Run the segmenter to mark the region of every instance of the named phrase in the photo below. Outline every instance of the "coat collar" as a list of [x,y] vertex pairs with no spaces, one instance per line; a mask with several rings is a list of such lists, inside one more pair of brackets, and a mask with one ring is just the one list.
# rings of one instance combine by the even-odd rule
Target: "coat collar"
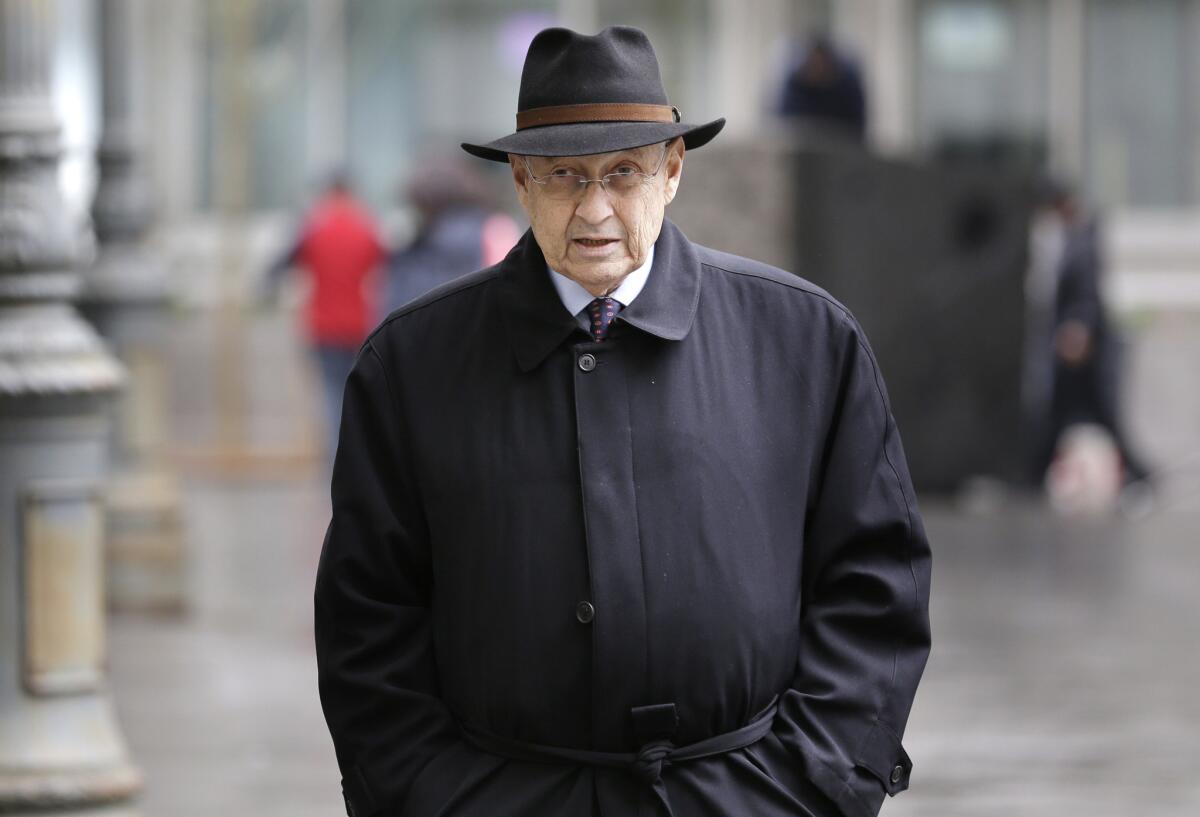
[[[543,254],[529,229],[502,263],[500,286],[505,324],[520,368],[527,372],[536,367],[573,332],[584,333],[573,316],[568,313],[549,278]],[[635,301],[620,313],[617,319],[662,339],[676,341],[685,338],[693,323],[699,300],[700,280],[699,259],[691,243],[673,223],[664,219],[648,281]]]

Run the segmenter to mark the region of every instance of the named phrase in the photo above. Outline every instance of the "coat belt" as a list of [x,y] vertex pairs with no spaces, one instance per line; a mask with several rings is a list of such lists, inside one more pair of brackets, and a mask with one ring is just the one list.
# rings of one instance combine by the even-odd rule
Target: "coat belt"
[[627,769],[650,786],[659,781],[663,767],[726,753],[751,745],[764,737],[771,731],[779,705],[776,697],[766,709],[751,722],[736,730],[712,736],[690,744],[677,746],[669,739],[662,738],[648,741],[636,752],[608,752],[544,745],[507,738],[463,724],[460,729],[465,738],[476,747],[486,752],[515,760],[539,762],[558,762]]

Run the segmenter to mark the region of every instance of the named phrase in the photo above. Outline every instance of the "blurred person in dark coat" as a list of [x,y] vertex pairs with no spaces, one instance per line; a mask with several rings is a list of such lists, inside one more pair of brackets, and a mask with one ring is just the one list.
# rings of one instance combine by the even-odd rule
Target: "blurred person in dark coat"
[[532,226],[503,262],[445,285],[391,314],[363,346],[347,385],[342,439],[332,477],[333,510],[314,590],[320,691],[350,815],[477,817],[875,817],[885,796],[907,788],[912,765],[900,741],[928,651],[929,548],[879,369],[859,323],[827,293],[790,273],[692,243],[664,214],[679,188],[685,154],[715,138],[725,120],[686,125],[666,98],[652,46],[638,29],[614,26],[592,37],[553,27],[533,38],[521,78],[516,133],[466,151],[510,166],[515,190]]
[[1150,475],[1146,466],[1130,445],[1120,417],[1120,393],[1121,339],[1110,321],[1101,291],[1102,266],[1100,218],[1084,209],[1076,193],[1062,182],[1047,182],[1043,188],[1043,215],[1049,218],[1058,235],[1056,257],[1053,261],[1052,322],[1049,353],[1051,357],[1048,414],[1036,463],[1039,478],[1052,463],[1060,438],[1069,426],[1088,423],[1099,425],[1110,434],[1120,456],[1125,483],[1145,482]]
[[866,97],[860,69],[850,57],[839,50],[827,35],[819,34],[811,39],[799,62],[787,75],[779,106],[780,115],[806,121],[831,133],[861,142],[865,141],[867,122]]
[[462,275],[499,262],[519,239],[520,231],[513,220],[493,207],[484,182],[475,171],[460,160],[433,160],[418,162],[418,171],[405,189],[405,198],[416,210],[418,222],[416,235],[408,245],[394,253],[388,260],[386,300],[388,311],[399,307],[432,289]]
[[308,287],[307,298],[303,311],[304,329],[320,371],[327,429],[326,439],[327,455],[331,459],[336,448],[345,382],[360,346],[377,320],[376,274],[385,256],[385,250],[374,222],[367,210],[354,196],[344,172],[333,175],[324,192],[308,212],[300,229],[288,248],[267,271],[266,295],[273,295],[289,270],[298,270],[305,276]]

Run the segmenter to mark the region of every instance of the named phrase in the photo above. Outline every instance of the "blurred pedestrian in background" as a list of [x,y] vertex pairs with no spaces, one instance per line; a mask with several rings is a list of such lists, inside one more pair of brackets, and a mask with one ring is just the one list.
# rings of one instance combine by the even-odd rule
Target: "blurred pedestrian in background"
[[309,289],[303,312],[305,331],[320,371],[326,418],[326,456],[330,462],[336,449],[344,385],[358,349],[378,319],[375,273],[386,256],[375,222],[366,209],[354,196],[345,173],[339,171],[332,176],[325,190],[310,210],[293,242],[269,269],[266,280],[267,294],[273,296],[288,271],[298,269],[306,276]]
[[1120,403],[1121,338],[1109,318],[1101,291],[1103,267],[1100,218],[1086,210],[1076,193],[1062,182],[1052,181],[1044,184],[1034,252],[1043,270],[1038,284],[1031,280],[1030,292],[1035,304],[1040,300],[1050,320],[1042,324],[1049,330],[1033,340],[1033,345],[1049,363],[1038,367],[1049,380],[1041,389],[1048,399],[1042,401],[1044,413],[1035,464],[1036,477],[1040,480],[1054,461],[1065,432],[1074,425],[1091,424],[1101,427],[1109,434],[1120,458],[1123,484],[1147,483],[1150,471],[1130,445],[1121,420]]
[[418,222],[416,235],[406,247],[395,252],[388,261],[386,311],[399,307],[439,285],[462,275],[499,262],[521,237],[516,221],[495,208],[483,177],[460,159],[436,159],[416,164],[422,169],[405,188],[405,199],[416,210]]
[[859,142],[865,141],[867,120],[865,92],[860,69],[852,58],[838,49],[827,34],[816,34],[810,40],[798,64],[789,69],[779,106],[780,115],[795,118],[842,137],[849,137]]

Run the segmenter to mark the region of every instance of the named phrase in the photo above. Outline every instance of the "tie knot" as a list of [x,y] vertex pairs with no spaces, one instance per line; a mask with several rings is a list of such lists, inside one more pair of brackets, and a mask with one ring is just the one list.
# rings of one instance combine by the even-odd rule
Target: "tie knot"
[[602,341],[606,339],[609,327],[623,305],[611,297],[600,297],[590,302],[587,308],[589,313],[591,334],[596,341]]

